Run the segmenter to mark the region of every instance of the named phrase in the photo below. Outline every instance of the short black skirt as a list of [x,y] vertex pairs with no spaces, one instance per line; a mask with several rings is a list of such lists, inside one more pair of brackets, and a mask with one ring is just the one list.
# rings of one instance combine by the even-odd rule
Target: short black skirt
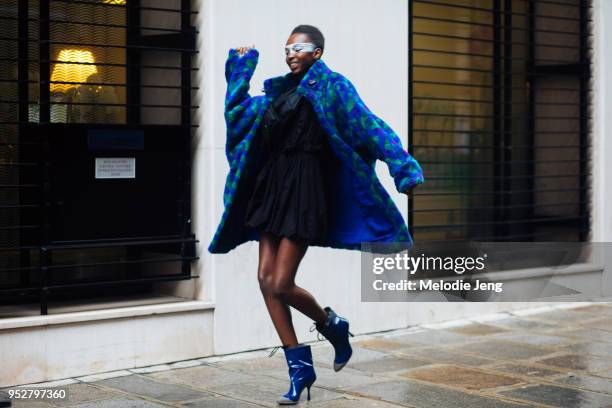
[[323,161],[331,159],[331,154],[326,135],[322,129],[311,105],[306,99],[298,95],[294,88],[287,93],[281,95],[269,109],[275,109],[275,118],[281,118],[280,122],[266,121],[266,115],[262,125],[262,134],[258,135],[268,153],[268,158],[257,175],[254,188],[247,207],[246,225],[257,229],[293,239],[314,242],[326,239],[328,232],[328,203],[330,193],[324,172],[325,167]]

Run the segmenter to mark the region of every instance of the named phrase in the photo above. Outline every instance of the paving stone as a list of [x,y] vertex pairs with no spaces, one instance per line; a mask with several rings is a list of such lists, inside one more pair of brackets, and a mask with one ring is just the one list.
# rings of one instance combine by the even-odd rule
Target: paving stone
[[608,331],[612,333],[612,316],[609,317],[596,319],[588,321],[582,322],[581,321],[580,326],[582,327],[598,329]]
[[66,406],[89,401],[113,398],[116,397],[123,397],[123,395],[107,390],[105,390],[90,384],[77,383],[72,385],[52,388],[55,390],[66,389],[66,398],[61,400],[57,400],[56,404]]
[[[78,384],[79,382],[78,380],[67,378],[69,379],[64,379],[45,382],[41,382],[37,383],[31,385],[32,388],[52,388],[64,386],[74,384]],[[31,386],[26,386],[29,387]]]
[[543,306],[531,308],[515,310],[508,313],[511,315],[518,316],[526,316],[548,312],[553,311],[557,309],[552,305],[545,305]]
[[429,330],[419,326],[412,326],[410,327],[375,333],[372,333],[372,336],[391,340],[395,340],[402,337],[406,335],[423,332]]
[[566,310],[559,309],[551,311],[530,315],[529,314],[529,319],[534,319],[546,321],[561,322],[559,323],[567,324],[567,322],[575,322],[579,323],[593,319],[599,317],[592,314]]
[[203,363],[198,360],[187,360],[185,361],[181,361],[170,364],[169,365],[171,369],[183,368],[199,366]]
[[212,397],[208,398],[178,405],[181,407],[198,408],[251,408],[260,407],[262,406],[243,401],[233,399],[218,397]]
[[14,399],[10,402],[12,403],[11,407],[14,408],[53,408],[57,406],[58,405],[51,405],[47,403],[39,401],[27,400],[16,400]]
[[459,319],[455,320],[446,321],[431,323],[425,323],[420,325],[421,328],[428,329],[439,330],[437,329],[447,330],[445,329],[460,327],[468,325],[475,323],[468,319]]
[[592,355],[605,356],[612,359],[612,343],[598,342],[589,342],[587,343],[582,343],[570,345],[560,349],[569,352],[567,353],[582,354],[588,354]]
[[578,388],[582,388],[587,390],[599,392],[608,394],[612,394],[612,382],[610,379],[583,374],[570,374],[560,378],[557,378],[553,381],[560,383],[570,385]]
[[573,311],[582,312],[592,314],[597,316],[606,315],[612,315],[612,307],[608,304],[597,304],[581,307],[570,309],[568,310]]
[[553,305],[553,308],[558,309],[572,311],[576,310],[576,311],[588,313],[590,312],[581,310],[580,309],[590,305],[596,304],[591,301],[577,301],[575,302],[569,302],[561,304]]
[[468,352],[489,358],[516,359],[526,359],[538,356],[543,356],[555,352],[555,349],[546,349],[524,344],[518,344],[505,341],[491,340],[484,341],[462,345],[452,348],[458,352]]
[[399,375],[427,382],[454,387],[464,388],[472,390],[479,390],[514,385],[523,382],[520,378],[512,377],[506,375],[494,374],[479,370],[453,365],[438,365],[436,366],[417,368]]
[[401,336],[393,337],[393,341],[399,341],[407,343],[407,346],[421,345],[432,346],[451,346],[462,343],[465,343],[473,340],[473,337],[450,332],[446,330],[426,330],[419,332],[406,334]]
[[383,401],[361,398],[354,396],[344,396],[341,398],[337,399],[320,403],[310,404],[308,406],[315,406],[318,408],[397,408],[397,405],[389,403]]
[[204,390],[213,387],[244,382],[255,379],[256,377],[246,373],[229,370],[211,366],[201,366],[191,368],[181,369],[164,372],[150,374],[146,376],[158,381],[187,385],[193,388]]
[[489,313],[483,312],[486,314],[479,314],[481,315],[471,317],[470,320],[475,322],[489,324],[487,323],[497,321],[499,320],[509,318],[514,316],[509,313],[510,312]]
[[[316,385],[331,389],[337,389],[372,383],[379,382],[381,378],[378,376],[374,376],[352,368],[346,365],[340,372],[335,372],[333,369],[325,367],[320,367],[315,365],[315,370],[317,378],[314,385]],[[260,375],[270,376],[281,380],[288,381],[288,376],[287,369],[281,370],[272,369],[260,372]]]
[[524,375],[524,376],[537,378],[550,376],[562,374],[562,371],[556,371],[551,369],[547,369],[523,364],[508,363],[494,366],[487,367],[487,369],[491,370],[504,372],[514,374]]
[[196,399],[208,396],[211,394],[198,391],[178,385],[172,384],[168,384],[153,380],[145,376],[135,375],[131,376],[109,379],[96,382],[95,384],[111,388],[119,389],[129,393],[149,397],[161,401],[176,402]]
[[504,340],[522,343],[525,343],[537,346],[554,346],[580,342],[580,340],[573,339],[566,337],[549,335],[545,335],[533,333],[520,333],[512,332],[510,333],[505,333],[493,336],[495,339]]
[[509,330],[487,324],[475,323],[455,328],[451,328],[447,329],[448,331],[460,334],[474,336],[479,336],[492,334],[506,332]]
[[[34,396],[28,398],[24,396],[20,398],[10,398],[11,393],[10,390],[21,392],[25,389],[38,389],[33,385],[31,386],[19,386],[3,388],[0,388],[0,402],[4,404],[6,399],[11,401],[13,408],[17,403],[20,406],[29,406],[28,403],[36,404],[41,407],[49,407],[58,405],[67,400],[67,398],[59,398],[47,397],[46,393],[44,398],[40,397],[40,392],[38,399]],[[49,387],[49,389],[58,390],[65,390],[66,387],[62,386],[57,388]],[[5,405],[0,403],[0,407]]]
[[396,381],[388,381],[352,388],[351,390],[361,396],[377,397],[385,401],[421,408],[442,408],[440,407],[467,408],[524,408],[525,405],[504,401],[498,399],[481,396],[441,387],[420,383],[410,380],[398,380]]
[[608,331],[598,329],[588,328],[584,328],[572,328],[561,331],[554,332],[556,335],[563,336],[580,339],[586,339],[607,342],[612,342],[612,333]]
[[569,369],[582,370],[590,372],[604,371],[612,367],[612,361],[602,357],[574,354],[564,354],[566,355],[554,356],[533,361],[539,364],[554,366]]
[[350,367],[357,370],[375,373],[387,373],[395,371],[405,370],[420,366],[429,365],[433,364],[426,360],[411,357],[401,356],[386,356],[386,357],[354,363]]
[[358,341],[352,344],[352,345],[363,348],[375,350],[383,352],[393,351],[401,348],[405,348],[406,344],[402,342],[398,341],[388,340],[390,339],[373,338],[373,339]]
[[139,399],[117,397],[117,398],[108,399],[86,402],[71,406],[70,408],[115,408],[119,407],[124,408],[149,408],[168,407],[168,405],[153,402]]
[[[355,346],[353,349],[353,353],[348,363],[351,366],[356,363],[380,358],[389,357],[388,353],[377,351]],[[316,365],[323,367],[333,367],[333,362],[335,353],[333,348],[331,346],[327,347],[318,347],[312,349],[313,360]],[[286,369],[286,362],[283,361],[283,365]]]
[[535,320],[523,319],[525,318],[511,317],[513,318],[502,319],[488,322],[488,324],[497,326],[506,327],[514,329],[518,329],[537,330],[546,331],[550,330],[561,329],[565,327],[564,325],[560,325],[549,322],[544,322]]
[[[58,386],[48,386],[42,387],[37,384],[36,385],[17,387],[11,387],[3,390],[7,391],[11,389],[29,388],[27,389],[38,388],[51,389],[55,392],[63,390],[64,392],[65,398],[42,398],[23,400],[27,403],[32,402],[39,402],[45,404],[50,404],[56,406],[65,406],[83,402],[115,397],[119,395],[118,393],[100,389],[100,388],[87,384],[79,383],[74,384]],[[14,407],[16,402],[20,404],[24,402],[13,398],[12,402]]]
[[405,352],[400,353],[403,355],[429,360],[439,363],[451,363],[470,366],[478,366],[495,363],[497,361],[466,354],[462,354],[455,352],[432,347],[433,348],[420,348],[409,353]]
[[100,373],[81,377],[74,378],[79,381],[84,382],[91,383],[111,378],[116,378],[124,376],[130,376],[134,374],[127,370],[121,370],[117,371]]
[[167,371],[171,369],[170,365],[166,364],[160,364],[162,365],[157,365],[138,368],[130,369],[129,371],[133,373],[140,374],[152,373],[154,372]]
[[511,397],[562,408],[574,407],[587,408],[600,408],[612,406],[612,396],[588,391],[574,389],[551,385],[540,384],[533,386],[527,386],[498,393]]
[[277,368],[286,367],[286,361],[282,349],[278,349],[277,353],[281,353],[277,356],[249,359],[240,359],[230,360],[226,362],[221,362],[211,363],[211,366],[232,370],[247,372],[256,372],[263,369]]
[[[261,376],[255,380],[242,383],[222,386],[214,388],[214,392],[225,396],[268,406],[277,407],[276,400],[288,391],[290,384],[288,376],[286,380],[280,380]],[[315,383],[311,389],[311,402],[319,402],[333,400],[342,397],[342,394],[318,387]],[[305,388],[301,395],[300,401],[306,401],[307,391]]]

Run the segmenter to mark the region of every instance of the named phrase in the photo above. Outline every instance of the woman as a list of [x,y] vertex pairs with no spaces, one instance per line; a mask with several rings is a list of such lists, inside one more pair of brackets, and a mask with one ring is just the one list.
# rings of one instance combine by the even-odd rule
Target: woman
[[225,107],[227,130],[226,153],[230,166],[224,194],[225,213],[208,250],[212,253],[228,252],[245,241],[259,240],[258,280],[267,308],[281,341],[289,369],[290,389],[277,403],[296,404],[304,388],[310,389],[316,378],[310,347],[299,343],[292,324],[290,305],[314,320],[314,328],[330,341],[335,350],[334,371],[342,370],[351,357],[349,322],[335,313],[330,307],[322,308],[308,291],[295,285],[295,274],[309,245],[358,250],[362,242],[403,242],[412,245],[412,240],[401,215],[379,181],[374,170],[375,160],[380,159],[387,163],[398,190],[405,193],[424,180],[419,163],[404,150],[398,137],[384,122],[369,111],[347,79],[328,68],[321,59],[324,48],[324,37],[316,27],[301,24],[293,30],[286,43],[285,54],[290,73],[266,80],[264,86],[266,95],[251,97],[248,93],[250,80],[257,62],[258,52],[252,47],[241,47],[230,50],[226,68],[227,89]]

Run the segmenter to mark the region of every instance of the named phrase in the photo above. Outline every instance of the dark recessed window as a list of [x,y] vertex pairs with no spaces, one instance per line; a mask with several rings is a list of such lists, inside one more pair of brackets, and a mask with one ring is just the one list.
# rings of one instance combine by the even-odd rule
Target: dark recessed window
[[47,313],[47,303],[55,300],[86,299],[106,293],[113,294],[148,291],[155,282],[190,278],[190,263],[194,258],[195,238],[191,231],[190,139],[193,128],[191,99],[195,32],[191,24],[195,14],[187,0],[8,0],[0,5],[0,201],[0,301],[3,305],[39,301],[42,313]]
[[416,242],[481,241],[586,241],[589,230],[589,165],[589,30],[590,2],[578,0],[483,0],[437,1],[415,0],[411,2],[410,50],[411,100],[410,149],[424,167],[427,183],[414,192],[411,209],[411,224]]

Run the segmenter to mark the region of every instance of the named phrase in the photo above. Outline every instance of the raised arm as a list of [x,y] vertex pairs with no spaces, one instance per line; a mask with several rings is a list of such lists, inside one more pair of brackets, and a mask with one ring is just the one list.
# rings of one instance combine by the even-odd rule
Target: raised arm
[[250,82],[258,61],[259,52],[255,49],[250,47],[243,56],[240,49],[230,49],[225,66],[225,75],[227,83],[227,88],[225,98],[225,110],[224,114],[226,122],[227,130],[226,153],[229,161],[232,151],[237,144],[241,142],[252,126],[256,116],[258,103],[261,103],[261,97],[251,97],[249,94]]
[[[225,99],[225,109],[226,113],[231,113],[233,109],[237,107],[243,102],[250,98],[249,91],[250,87],[249,83],[258,62],[259,52],[255,49],[250,47],[246,52],[240,49],[233,48],[229,50],[225,66],[225,75],[227,83],[227,87]],[[241,52],[245,52],[242,56]]]
[[364,149],[373,157],[386,163],[390,173],[393,178],[397,191],[407,194],[413,187],[424,182],[423,172],[418,162],[404,149],[398,136],[384,121],[371,112],[361,99],[352,83],[345,78],[340,78],[335,85],[335,89],[338,98],[341,102],[339,108],[344,116],[345,122],[354,138],[353,142],[357,149]]

